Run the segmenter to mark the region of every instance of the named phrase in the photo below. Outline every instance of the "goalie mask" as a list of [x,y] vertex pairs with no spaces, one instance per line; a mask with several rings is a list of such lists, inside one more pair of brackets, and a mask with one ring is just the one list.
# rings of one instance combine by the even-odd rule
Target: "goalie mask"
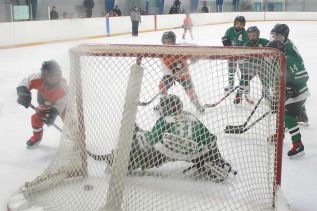
[[164,116],[168,115],[172,113],[177,113],[175,112],[182,111],[183,109],[183,104],[179,97],[176,95],[169,95],[162,97],[160,100],[160,107],[159,112],[160,110],[160,115]]
[[166,31],[168,32],[164,32],[162,36],[162,39],[161,40],[163,45],[167,44],[168,45],[175,45],[176,43],[176,36],[174,32],[172,31]]
[[286,47],[284,43],[282,41],[278,40],[274,40],[270,42],[267,44],[267,47],[275,48],[279,50],[284,53],[285,53],[286,49]]
[[288,25],[284,24],[276,24],[271,31],[271,40],[279,40],[283,41],[287,39],[288,39],[289,32],[289,28]]
[[55,85],[58,83],[61,76],[61,71],[60,67],[56,61],[52,60],[48,61],[44,61],[41,68],[41,75],[44,81],[50,85]]
[[247,30],[248,36],[249,41],[250,41],[254,44],[259,40],[260,34],[260,29],[259,31],[258,27],[254,26],[249,26]]

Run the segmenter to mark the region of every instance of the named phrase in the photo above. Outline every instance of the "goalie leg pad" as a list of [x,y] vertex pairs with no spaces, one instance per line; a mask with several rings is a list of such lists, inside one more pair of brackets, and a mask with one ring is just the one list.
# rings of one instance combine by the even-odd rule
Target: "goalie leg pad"
[[159,167],[170,160],[160,152],[156,150],[148,143],[144,134],[144,132],[140,132],[140,129],[138,128],[139,132],[136,132],[134,141],[132,144],[132,149],[130,154],[129,165],[129,170],[132,170],[140,168],[143,169],[147,169],[155,167]]
[[217,145],[215,141],[213,144],[209,145],[209,151],[202,156],[197,159],[191,161],[196,165],[196,168],[199,175],[197,176],[201,176],[205,178],[214,182],[221,182],[227,179],[230,172],[232,172],[232,169],[230,164],[222,158]]
[[231,165],[223,159],[221,158],[217,160],[219,161],[213,162],[205,162],[204,164],[199,170],[204,177],[214,182],[221,182],[225,181],[228,177],[230,172],[232,171]]

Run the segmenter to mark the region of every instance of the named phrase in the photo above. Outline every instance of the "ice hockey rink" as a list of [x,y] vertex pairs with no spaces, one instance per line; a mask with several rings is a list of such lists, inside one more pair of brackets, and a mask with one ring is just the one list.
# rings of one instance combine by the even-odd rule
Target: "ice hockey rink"
[[[161,44],[161,38],[163,31],[157,32],[140,33],[138,37],[133,37],[129,35],[99,39],[70,42],[0,50],[0,65],[1,69],[0,82],[0,124],[2,139],[0,151],[0,169],[1,187],[0,191],[1,205],[1,210],[6,210],[7,202],[9,198],[24,182],[32,180],[42,172],[54,156],[57,148],[60,134],[54,127],[45,128],[44,137],[40,146],[31,150],[26,149],[25,143],[31,134],[30,116],[34,112],[30,109],[26,109],[16,103],[16,88],[22,78],[32,73],[40,71],[42,61],[54,59],[61,65],[64,77],[68,78],[69,72],[69,60],[68,49],[83,43],[140,44]],[[306,105],[310,126],[301,126],[302,137],[306,154],[302,157],[290,160],[286,155],[291,146],[290,136],[286,133],[283,148],[282,190],[291,206],[291,210],[304,211],[312,211],[317,209],[317,172],[316,168],[317,158],[317,143],[314,138],[317,121],[317,113],[315,107],[317,105],[315,80],[317,80],[317,73],[313,70],[317,63],[314,51],[317,47],[317,33],[316,22],[300,21],[296,22],[282,22],[290,25],[290,38],[296,45],[304,60],[310,79],[308,84],[311,94],[307,101]],[[221,46],[221,37],[225,31],[232,24],[221,24],[194,28],[193,32],[195,39],[191,40],[188,35],[186,40],[181,40],[182,29],[173,30],[177,36],[177,43],[190,43],[198,45]],[[257,25],[261,32],[261,37],[269,39],[269,33],[271,29],[277,22],[249,22],[246,26]],[[62,122],[58,118],[56,124],[62,126]]]

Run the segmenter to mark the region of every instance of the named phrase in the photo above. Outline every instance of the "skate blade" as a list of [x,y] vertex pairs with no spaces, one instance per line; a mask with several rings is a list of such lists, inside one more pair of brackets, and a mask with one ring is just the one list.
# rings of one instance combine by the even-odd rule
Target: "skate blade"
[[26,148],[29,149],[33,149],[38,147],[40,143],[41,142],[36,142],[38,143],[33,144],[35,145],[29,146],[27,144]]
[[305,126],[309,126],[309,123],[307,122],[298,122],[299,125]]
[[305,155],[305,151],[303,151],[295,155],[291,156],[288,157],[291,159],[295,159],[301,157]]

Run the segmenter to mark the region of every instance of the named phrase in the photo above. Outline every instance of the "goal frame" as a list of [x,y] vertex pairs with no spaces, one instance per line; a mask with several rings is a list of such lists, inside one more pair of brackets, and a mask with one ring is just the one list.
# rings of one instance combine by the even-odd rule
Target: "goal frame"
[[[108,52],[100,52],[98,48],[96,51],[89,54],[92,56],[106,56],[110,57],[113,56],[132,57],[130,56],[136,57],[136,64],[140,65],[142,58],[149,57],[155,57],[172,56],[175,54],[169,53],[162,53],[158,55],[154,53],[142,52],[135,54],[136,51],[142,46],[157,48],[162,48],[166,49],[171,48],[175,49],[177,46],[146,45],[120,44],[111,44],[109,45],[104,45],[108,47],[108,48],[121,49],[121,47],[129,47],[130,51],[126,52],[122,52],[118,51],[118,53]],[[276,199],[277,191],[281,186],[282,162],[283,143],[284,135],[284,124],[279,124],[276,132],[277,136],[276,139],[277,143],[276,162],[275,179],[273,186],[273,199]],[[207,56],[201,53],[191,54],[182,57],[189,59],[193,57],[200,59],[201,58],[216,59],[220,59],[224,57],[230,60],[238,60],[241,55],[241,48],[231,46],[227,47],[211,46],[178,46],[181,48],[195,49],[199,52],[199,49],[205,49],[209,47],[217,51],[217,49],[228,49],[230,52],[230,54],[225,54]],[[279,99],[278,101],[280,106],[276,115],[278,116],[276,121],[284,119],[284,115],[285,109],[284,105],[286,81],[286,60],[285,55],[276,49],[270,49],[274,52],[279,54],[280,67],[280,82]],[[260,51],[267,50],[267,48],[260,48],[242,47],[246,51]],[[93,44],[88,45],[80,45],[79,47],[71,49],[73,51],[77,51],[77,49],[81,52],[83,47],[97,47]],[[121,128],[120,130],[124,131],[132,136],[133,128],[130,123],[129,129]],[[259,59],[264,57],[262,55],[255,53],[251,56],[248,54],[250,58]],[[111,210],[121,210],[118,203],[115,208],[111,205]],[[132,105],[136,103],[131,100],[127,99],[126,104]],[[78,93],[78,98],[81,99],[81,88],[79,88]],[[114,194],[118,195],[119,194],[122,201],[122,192],[119,191]],[[273,200],[272,204],[273,208],[275,206],[275,202]],[[82,122],[83,118],[81,118],[77,121]],[[112,199],[112,196],[107,196],[108,199]],[[118,142],[124,142],[121,138]],[[71,72],[77,72],[75,69]],[[79,102],[81,106],[83,102]],[[85,125],[82,125],[83,130]],[[124,169],[118,168],[122,171]],[[77,57],[72,59],[78,59]],[[128,159],[127,155],[125,159]],[[85,161],[86,157],[83,158]],[[82,106],[79,107],[82,109]],[[84,140],[81,141],[84,143]],[[100,46],[99,44],[96,46]],[[81,111],[78,112],[82,113]]]
[[[177,56],[177,53],[170,51],[170,49],[187,49],[191,52],[187,54],[183,52],[182,57],[189,59],[194,57],[200,59],[221,59],[225,58],[229,60],[238,60],[242,55],[246,55],[252,59],[260,59],[264,57],[259,52],[267,51],[275,54],[279,54],[280,69],[279,80],[279,108],[276,114],[276,119],[278,127],[276,129],[277,138],[276,139],[277,149],[275,159],[274,182],[273,187],[272,206],[274,207],[276,203],[278,195],[278,190],[281,185],[282,157],[284,125],[281,123],[284,119],[284,111],[286,62],[284,54],[275,49],[261,48],[251,48],[243,47],[243,50],[249,53],[241,53],[241,47],[193,46],[180,46],[142,45],[126,45],[114,44],[108,45],[91,44],[81,45],[70,50],[70,60],[71,66],[70,77],[77,77],[80,83],[74,84],[69,84],[75,86],[76,99],[78,118],[76,121],[79,123],[80,133],[76,135],[75,140],[77,140],[76,145],[81,152],[81,170],[76,173],[76,176],[86,177],[88,173],[87,164],[87,157],[85,139],[85,119],[83,113],[83,105],[81,80],[81,69],[72,65],[80,62],[80,56],[107,57],[117,56],[124,57],[136,57],[135,66],[131,68],[131,74],[127,89],[127,96],[125,100],[125,106],[126,114],[129,118],[124,117],[120,128],[119,145],[126,140],[131,140],[133,132],[133,125],[135,121],[143,73],[141,62],[143,58],[155,58],[167,56]],[[110,181],[109,191],[107,195],[105,210],[120,210],[121,204],[119,201],[114,202],[113,198],[115,197],[122,201],[123,188],[119,189],[115,185],[115,181]],[[118,157],[123,159],[119,163],[125,163],[126,165],[121,166],[114,164],[113,172],[115,176],[117,172],[127,172],[128,157],[126,154],[129,149],[129,145],[128,148],[123,147],[119,147],[122,151],[118,150]],[[20,205],[25,206],[26,201],[24,201],[20,194]],[[8,205],[8,210],[16,210],[10,208],[15,206],[12,201]],[[231,53],[221,53],[225,50]],[[104,51],[106,47],[109,51]],[[153,48],[150,53],[149,48]],[[214,52],[210,53],[211,49]],[[270,55],[269,52],[266,56]],[[154,52],[160,52],[159,54]]]

